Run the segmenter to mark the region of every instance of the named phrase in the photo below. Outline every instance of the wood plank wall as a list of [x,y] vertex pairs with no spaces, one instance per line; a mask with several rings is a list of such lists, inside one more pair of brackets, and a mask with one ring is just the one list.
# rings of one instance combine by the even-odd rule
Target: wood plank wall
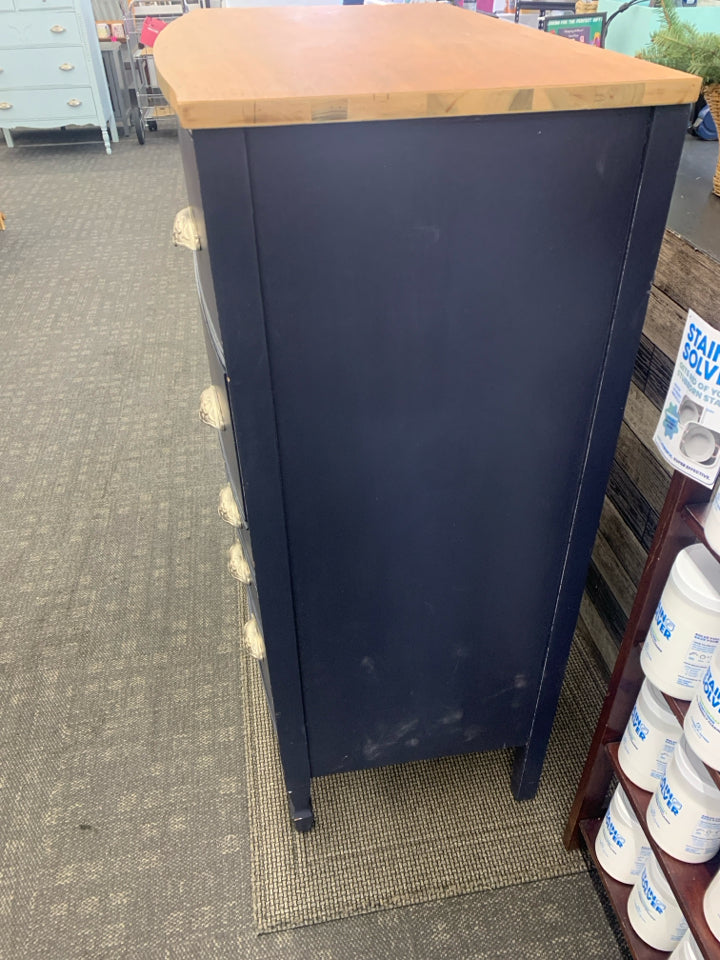
[[665,235],[653,284],[641,341],[589,571],[578,624],[578,633],[595,644],[608,667],[613,666],[670,480],[671,471],[654,446],[652,439],[671,376],[688,310],[692,308],[707,322],[720,329],[720,262],[693,247],[687,240],[668,230]]

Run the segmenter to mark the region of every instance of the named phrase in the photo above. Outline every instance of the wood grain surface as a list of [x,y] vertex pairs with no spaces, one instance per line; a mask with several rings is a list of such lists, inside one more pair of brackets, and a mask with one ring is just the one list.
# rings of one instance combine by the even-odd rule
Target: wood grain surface
[[612,668],[620,639],[618,608],[626,614],[630,584],[637,585],[670,483],[671,471],[659,454],[652,439],[677,353],[688,309],[692,308],[720,330],[720,313],[715,292],[720,274],[720,263],[672,231],[666,230],[649,301],[642,338],[612,468],[578,627],[579,631],[593,639],[608,667]]
[[162,90],[186,128],[204,128],[578,110],[691,103],[698,99],[701,79],[643,61],[442,4],[393,4],[385,6],[290,7],[198,10],[175,20],[157,39],[153,52]]

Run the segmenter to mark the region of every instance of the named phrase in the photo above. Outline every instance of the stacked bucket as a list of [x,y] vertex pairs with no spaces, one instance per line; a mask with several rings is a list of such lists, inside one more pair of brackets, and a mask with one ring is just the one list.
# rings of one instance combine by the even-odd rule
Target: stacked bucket
[[[645,678],[617,752],[621,769],[632,783],[652,794],[646,813],[647,830],[659,848],[671,856],[686,863],[704,863],[720,852],[720,791],[708,769],[720,771],[720,563],[704,545],[697,542],[677,555],[640,654]],[[595,843],[596,854],[605,871],[620,882],[633,885],[628,902],[629,921],[640,938],[657,950],[672,951],[672,960],[702,960],[702,955],[621,785],[616,788]],[[720,941],[720,873],[708,887],[704,900],[704,913],[711,932]],[[711,505],[704,528],[707,542],[720,556],[720,490]],[[671,710],[664,695],[690,702],[682,727]]]

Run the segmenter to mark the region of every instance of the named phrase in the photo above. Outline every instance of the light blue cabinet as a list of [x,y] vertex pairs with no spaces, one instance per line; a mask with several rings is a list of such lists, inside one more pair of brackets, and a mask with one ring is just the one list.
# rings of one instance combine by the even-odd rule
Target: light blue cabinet
[[0,126],[8,146],[13,147],[12,129],[18,127],[48,128],[76,124],[94,124],[100,127],[107,154],[111,152],[110,140],[117,141],[118,137],[96,32],[90,0],[0,0]]

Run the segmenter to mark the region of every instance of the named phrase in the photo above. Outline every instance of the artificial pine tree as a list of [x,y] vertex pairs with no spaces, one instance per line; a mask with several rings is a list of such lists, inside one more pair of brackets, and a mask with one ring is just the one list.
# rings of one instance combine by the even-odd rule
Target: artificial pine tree
[[[720,131],[720,33],[701,32],[695,25],[679,16],[672,0],[661,0],[664,23],[660,30],[652,34],[650,45],[637,54],[640,58],[700,76],[703,80],[703,93],[716,125]],[[720,197],[720,157],[713,181],[713,192]]]

